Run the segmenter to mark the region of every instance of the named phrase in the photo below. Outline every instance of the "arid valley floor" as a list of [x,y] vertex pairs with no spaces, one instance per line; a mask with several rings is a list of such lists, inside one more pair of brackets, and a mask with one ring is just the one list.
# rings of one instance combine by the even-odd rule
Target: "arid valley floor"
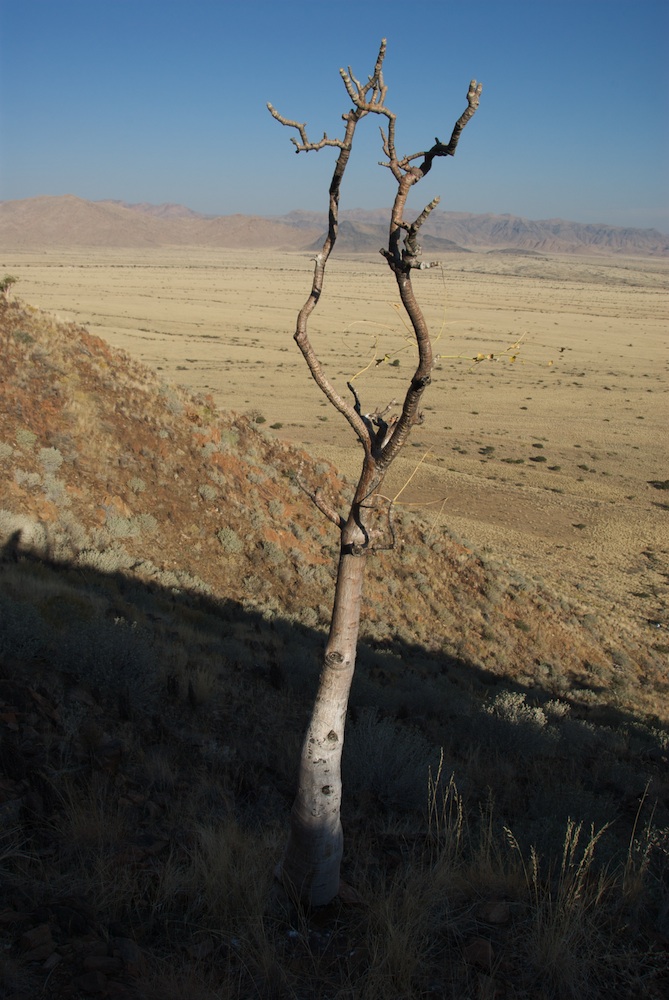
[[[417,505],[427,519],[446,524],[481,549],[591,607],[629,635],[656,629],[659,641],[666,641],[669,560],[668,505],[660,487],[669,476],[666,442],[668,396],[666,336],[669,313],[669,265],[662,259],[605,256],[581,258],[500,252],[449,254],[440,267],[417,275],[416,287],[431,327],[438,359],[422,425],[415,430],[411,449],[394,466],[386,491],[399,502]],[[15,290],[23,300],[78,323],[184,385],[211,393],[221,409],[257,413],[266,431],[331,460],[352,477],[357,470],[358,446],[308,375],[292,337],[296,314],[310,287],[312,265],[308,253],[197,248],[139,250],[71,248],[2,253],[0,268],[20,278]],[[353,378],[364,409],[372,410],[402,396],[415,357],[399,309],[394,283],[381,257],[351,256],[332,260],[325,290],[310,327],[315,346],[342,395]]]

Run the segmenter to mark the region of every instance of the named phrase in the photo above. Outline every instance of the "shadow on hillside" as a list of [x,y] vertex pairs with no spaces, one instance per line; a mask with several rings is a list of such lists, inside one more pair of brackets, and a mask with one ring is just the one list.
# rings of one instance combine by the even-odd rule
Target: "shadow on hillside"
[[[28,635],[33,658],[39,663],[39,651],[48,640],[80,630],[84,620],[67,614],[68,598],[58,595],[59,586],[74,601],[74,594],[89,595],[104,621],[141,625],[140,634],[145,645],[153,632],[165,641],[184,646],[187,653],[197,653],[189,647],[184,627],[214,652],[218,650],[238,667],[247,667],[250,676],[264,681],[275,690],[290,684],[290,666],[299,677],[300,684],[293,694],[306,705],[311,705],[318,681],[318,659],[326,638],[325,628],[312,628],[295,619],[281,618],[263,608],[261,597],[256,606],[189,590],[166,587],[119,571],[105,573],[91,567],[58,560],[22,545],[20,531],[14,532],[0,548],[0,596],[14,605],[13,613],[0,620],[0,654],[21,660]],[[530,687],[445,653],[436,654],[396,638],[388,642],[361,641],[351,703],[353,713],[368,702],[371,687],[376,691],[379,711],[393,705],[399,717],[416,721],[416,717],[402,701],[402,693],[392,694],[403,675],[429,684],[439,679],[460,693],[455,701],[467,715],[503,691],[522,696],[538,707],[557,698],[555,692],[536,684]],[[616,727],[638,724],[639,719],[619,706],[608,705],[603,709],[582,708],[585,718],[603,710],[607,726]],[[425,712],[416,713],[419,721],[428,716],[451,715],[453,706],[426,701]],[[76,675],[82,666],[59,659],[58,668]],[[300,666],[298,652],[309,659],[309,669]],[[293,654],[276,658],[281,646]],[[18,649],[12,649],[12,641],[22,636]],[[58,620],[58,606],[62,603],[63,616]],[[47,634],[38,626],[41,617]]]
[[[17,532],[2,547],[0,561],[0,698],[11,704],[20,685],[65,700],[73,687],[86,689],[110,732],[120,723],[135,723],[142,744],[180,740],[201,748],[214,734],[245,771],[239,787],[251,807],[270,801],[266,789],[272,788],[275,816],[287,813],[292,798],[299,747],[315,692],[325,632],[258,606],[158,585],[121,572],[108,573],[54,559],[22,546]],[[661,750],[657,734],[620,708],[609,708],[605,726],[597,725],[543,688],[518,685],[473,664],[445,655],[434,655],[419,646],[397,641],[385,644],[361,644],[351,697],[344,762],[345,794],[360,802],[372,789],[376,812],[424,808],[426,767],[436,765],[443,747],[448,773],[462,774],[462,783],[476,801],[513,775],[504,811],[526,806],[535,817],[527,835],[533,837],[547,814],[554,820],[577,816],[593,822],[610,821],[616,794],[637,800]]]

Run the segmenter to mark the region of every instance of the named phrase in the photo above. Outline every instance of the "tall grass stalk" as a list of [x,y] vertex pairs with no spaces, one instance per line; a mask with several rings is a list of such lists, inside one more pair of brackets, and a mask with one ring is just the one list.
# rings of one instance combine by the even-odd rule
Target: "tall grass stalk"
[[654,841],[654,833],[653,820],[657,804],[653,805],[650,815],[639,837],[637,834],[643,809],[646,802],[650,783],[650,778],[646,784],[640,800],[630,837],[626,859],[623,871],[622,886],[623,897],[628,904],[634,904],[642,897],[649,868]]
[[615,881],[605,868],[595,871],[593,865],[597,845],[611,824],[605,824],[599,831],[592,824],[587,839],[583,839],[583,825],[569,818],[566,826],[559,868],[544,875],[541,870],[540,859],[535,847],[530,848],[529,861],[525,860],[517,840],[509,829],[505,828],[507,843],[520,859],[530,903],[530,916],[525,943],[527,961],[547,996],[574,997],[598,996],[599,986],[611,972],[601,962],[604,926],[607,910],[606,899]]
[[428,770],[427,799],[427,840],[431,863],[435,863],[437,857],[443,857],[445,852],[453,860],[460,856],[464,834],[465,818],[463,800],[456,787],[454,772],[450,776],[446,784],[444,780],[444,751],[442,746],[440,753],[440,759],[434,775],[430,766]]

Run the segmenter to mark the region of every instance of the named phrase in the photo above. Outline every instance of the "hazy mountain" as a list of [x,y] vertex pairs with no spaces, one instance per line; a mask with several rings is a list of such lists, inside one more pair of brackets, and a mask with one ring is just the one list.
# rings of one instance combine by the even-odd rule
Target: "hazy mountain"
[[497,249],[505,247],[552,253],[582,253],[586,252],[655,255],[669,254],[669,237],[653,229],[622,228],[601,224],[584,224],[557,219],[537,221],[506,215],[452,213],[435,211],[430,218],[428,230],[443,238],[451,239],[473,249]]
[[[583,224],[556,219],[535,221],[509,215],[459,213],[434,210],[422,231],[422,246],[427,250],[429,245],[426,239],[428,235],[452,243],[451,249],[487,250],[515,249],[549,253],[619,253],[640,254],[652,256],[669,254],[669,236],[654,229],[622,228],[599,224]],[[380,231],[387,232],[389,212],[385,209],[372,210],[344,210],[341,214],[342,226],[346,221],[362,226],[380,227]],[[296,211],[281,217],[282,221],[301,227],[325,225],[327,220],[324,214]],[[448,248],[435,245],[435,250]]]
[[285,222],[253,216],[234,215],[208,218],[177,206],[133,206],[111,201],[92,202],[70,195],[54,197],[48,196],[0,203],[0,247],[5,250],[57,246],[123,247],[134,248],[165,246],[216,246],[232,248],[273,248],[300,249],[319,232],[319,226],[312,231],[299,229]]
[[[326,214],[297,210],[276,218],[240,215],[208,217],[178,205],[129,204],[118,201],[91,202],[69,195],[54,197],[42,197],[0,203],[0,248],[5,249],[75,245],[137,248],[155,246],[196,246],[313,250],[322,239],[327,222]],[[593,253],[659,256],[669,255],[669,237],[654,229],[627,228],[553,220],[534,221],[508,215],[439,212],[434,210],[423,231],[422,246],[429,253],[444,253],[460,249],[482,251],[506,249],[551,253]],[[387,237],[388,209],[342,211],[339,252],[376,253]]]
[[[381,224],[372,224],[365,222],[360,222],[351,217],[341,220],[336,246],[339,252],[350,253],[374,253],[379,251],[381,247],[387,246],[388,236],[388,226]],[[466,252],[464,248],[448,239],[441,238],[426,232],[421,235],[420,243],[425,253],[435,253]],[[322,230],[318,237],[306,248],[315,251],[319,250],[323,244],[326,233]]]
[[101,205],[113,205],[123,207],[139,213],[151,215],[158,218],[168,219],[179,218],[203,218],[208,217],[191,209],[181,205],[172,203],[162,203],[158,205],[154,205],[146,202],[138,203],[130,203],[120,200],[113,200],[103,200],[97,203]]

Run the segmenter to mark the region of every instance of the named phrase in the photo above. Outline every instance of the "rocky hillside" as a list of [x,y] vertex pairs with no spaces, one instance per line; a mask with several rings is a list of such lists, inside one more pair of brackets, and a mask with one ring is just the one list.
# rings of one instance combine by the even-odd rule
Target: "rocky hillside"
[[[0,203],[0,250],[63,246],[101,246],[112,247],[199,246],[309,250],[321,243],[328,216],[318,212],[294,211],[280,218],[235,215],[209,218],[177,205],[128,204],[117,201],[90,202],[70,195],[57,197],[42,197]],[[436,210],[423,230],[423,247],[430,252],[446,252],[457,249],[484,251],[511,250],[556,253],[662,256],[669,254],[669,237],[656,230],[614,227],[603,224],[585,224],[556,220],[534,221],[507,215],[453,213]],[[386,238],[389,210],[343,211],[340,252],[376,253]]]
[[[297,480],[339,498],[347,492],[332,468],[263,435],[253,415],[219,414],[210,398],[193,397],[80,328],[60,324],[36,310],[3,300],[0,304],[4,378],[0,387],[0,458],[4,472],[0,490],[4,539],[54,557],[211,594],[296,616],[311,626],[326,627],[337,548],[336,530],[314,509]],[[394,637],[424,645],[431,654],[455,656],[497,677],[514,677],[535,684],[533,664],[542,664],[542,679],[554,693],[591,684],[593,671],[606,678],[619,640],[602,621],[600,635],[586,610],[563,606],[559,595],[543,594],[533,583],[483,559],[440,527],[435,534],[418,521],[405,521],[396,551],[378,553],[372,559],[365,612],[366,630],[376,643],[392,645]],[[629,676],[635,702],[664,667],[651,646],[631,652],[635,665]]]

